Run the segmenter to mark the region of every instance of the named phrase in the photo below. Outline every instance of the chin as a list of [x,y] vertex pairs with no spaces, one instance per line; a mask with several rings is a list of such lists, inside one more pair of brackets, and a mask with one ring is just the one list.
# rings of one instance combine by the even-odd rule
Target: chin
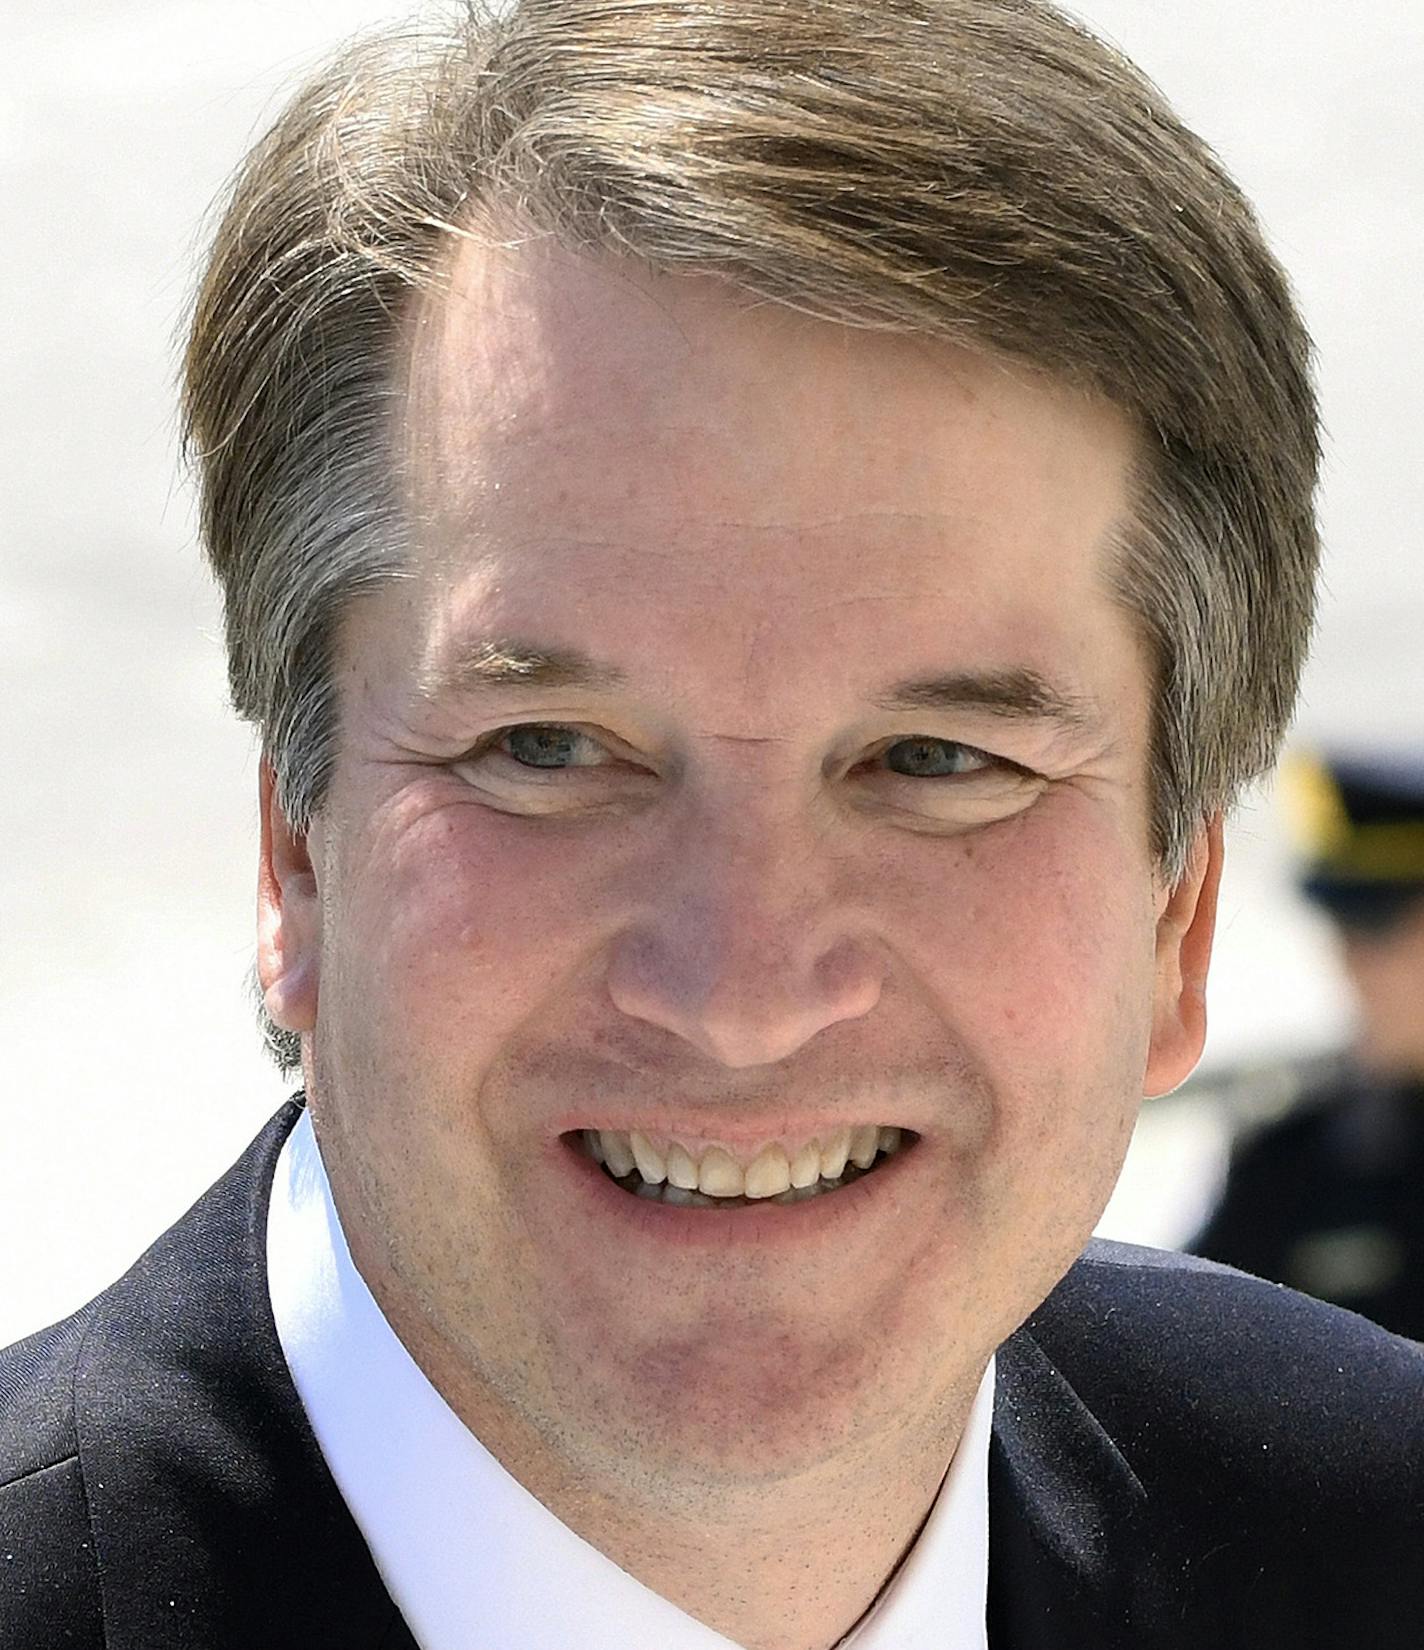
[[741,1321],[628,1339],[603,1366],[601,1379],[582,1382],[566,1396],[583,1408],[587,1425],[600,1431],[608,1451],[638,1456],[641,1466],[688,1487],[752,1488],[862,1456],[879,1440],[934,1411],[946,1395],[929,1391],[933,1370],[943,1379],[951,1361],[929,1357],[929,1347],[918,1349],[923,1369],[916,1370],[911,1348],[850,1318],[829,1334],[823,1324],[797,1332],[777,1323]]

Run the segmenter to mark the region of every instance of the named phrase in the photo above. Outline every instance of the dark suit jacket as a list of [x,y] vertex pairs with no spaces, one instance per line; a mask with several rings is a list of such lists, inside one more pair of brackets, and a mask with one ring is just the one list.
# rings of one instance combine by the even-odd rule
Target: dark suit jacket
[[[1424,1645],[1424,1354],[1355,1317],[1217,1267],[1121,1246],[1095,1245],[1040,1310],[1000,1351],[991,1467],[990,1641],[995,1650],[1405,1649]],[[237,1164],[124,1278],[74,1317],[0,1354],[0,1645],[6,1650],[412,1650],[413,1643],[322,1460],[285,1367],[268,1303],[264,1261],[265,1212],[276,1156],[299,1111],[289,1103]]]

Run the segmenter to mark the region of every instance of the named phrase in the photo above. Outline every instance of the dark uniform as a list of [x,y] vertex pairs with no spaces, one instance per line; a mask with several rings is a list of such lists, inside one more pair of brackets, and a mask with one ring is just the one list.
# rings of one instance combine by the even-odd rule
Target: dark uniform
[[[1424,1340],[1424,1073],[1374,1074],[1348,1057],[1294,1073],[1292,1103],[1283,1118],[1245,1133],[1233,1156],[1224,1197],[1190,1250],[1347,1307],[1413,1339]],[[1302,891],[1346,934],[1388,936],[1395,923],[1415,920],[1424,900],[1424,761],[1343,759],[1296,764],[1287,789],[1303,851]],[[1420,973],[1419,1013],[1424,1019],[1424,973]]]
[[1296,1105],[1284,1119],[1247,1138],[1234,1155],[1225,1194],[1212,1219],[1191,1247],[1194,1252],[1350,1308],[1407,1337],[1424,1341],[1424,1084],[1385,1084],[1342,1062],[1304,1077]]

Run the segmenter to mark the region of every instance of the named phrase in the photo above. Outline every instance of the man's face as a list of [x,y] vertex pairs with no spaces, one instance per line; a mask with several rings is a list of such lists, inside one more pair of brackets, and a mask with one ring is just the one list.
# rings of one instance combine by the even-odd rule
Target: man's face
[[[547,246],[462,254],[453,298],[426,316],[413,345],[409,420],[423,545],[411,578],[355,605],[340,640],[341,747],[333,784],[308,844],[289,839],[270,802],[264,974],[275,1013],[311,1038],[314,1117],[352,1249],[388,1314],[462,1386],[466,1413],[507,1412],[570,1462],[643,1483],[772,1476],[870,1451],[960,1403],[994,1348],[1048,1291],[1084,1244],[1114,1181],[1141,1093],[1179,1081],[1196,1055],[1211,897],[1197,898],[1208,856],[1173,896],[1155,880],[1148,844],[1148,679],[1135,633],[1106,590],[1109,549],[1122,528],[1133,435],[1113,411],[1018,369],[938,345],[844,330],[740,297],[715,281],[571,258]],[[616,1183],[586,1151],[587,1131],[643,1135],[658,1155],[727,1176],[834,1170],[846,1129],[904,1130],[899,1153],[815,1196],[677,1205]]]
[[1380,933],[1343,928],[1342,937],[1343,960],[1355,991],[1359,1022],[1357,1041],[1359,1056],[1370,1069],[1390,1078],[1424,1079],[1424,1017],[1419,1008],[1424,999],[1424,898],[1418,896],[1394,924]]

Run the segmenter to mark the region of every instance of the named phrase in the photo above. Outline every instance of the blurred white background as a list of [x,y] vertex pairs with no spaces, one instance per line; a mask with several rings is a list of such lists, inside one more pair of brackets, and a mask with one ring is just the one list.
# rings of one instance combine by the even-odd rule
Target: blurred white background
[[[10,0],[0,92],[0,229],[6,264],[0,320],[0,674],[5,782],[0,803],[0,1344],[71,1310],[114,1277],[231,1161],[285,1093],[261,1053],[244,985],[252,951],[255,762],[251,738],[226,712],[217,605],[193,543],[191,500],[177,470],[174,415],[175,343],[213,197],[294,76],[339,37],[404,7],[338,0]],[[1417,292],[1423,274],[1424,8],[1415,0],[1092,1],[1075,8],[1150,71],[1244,182],[1293,276],[1317,342],[1330,451],[1322,508],[1329,556],[1321,630],[1299,725],[1308,737],[1374,741],[1424,737],[1424,579],[1416,524],[1424,517],[1424,469],[1415,456],[1424,337]],[[1263,798],[1237,820],[1223,914],[1208,1065],[1327,1045],[1343,1033],[1345,1011],[1321,931],[1291,899],[1279,828]],[[1105,1229],[1151,1240],[1182,1237],[1210,1191],[1223,1141],[1214,1120],[1170,1101],[1143,1130]]]

